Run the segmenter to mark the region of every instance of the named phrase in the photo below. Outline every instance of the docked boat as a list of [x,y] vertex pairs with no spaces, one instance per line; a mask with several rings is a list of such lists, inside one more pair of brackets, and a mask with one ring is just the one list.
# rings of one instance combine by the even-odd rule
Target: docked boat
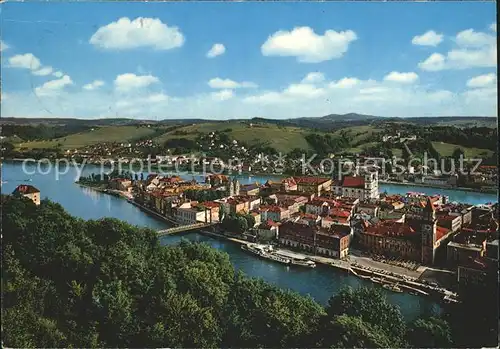
[[394,284],[383,284],[382,287],[383,287],[394,292],[401,293],[404,291],[396,285]]
[[306,260],[292,259],[291,262],[292,265],[303,266],[303,267],[314,268],[316,267],[316,263],[315,262],[310,260]]
[[256,255],[262,258],[288,265],[291,264],[291,259],[283,257],[278,255],[273,252],[272,246],[254,244],[250,244],[242,245],[240,249],[247,251]]

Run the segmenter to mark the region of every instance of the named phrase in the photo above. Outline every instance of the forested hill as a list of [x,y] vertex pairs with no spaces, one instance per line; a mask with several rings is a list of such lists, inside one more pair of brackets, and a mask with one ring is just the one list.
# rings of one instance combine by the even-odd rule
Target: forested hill
[[[227,255],[204,245],[184,242],[178,246],[161,246],[154,231],[135,227],[114,219],[92,220],[86,221],[72,217],[60,205],[45,200],[39,207],[27,199],[2,196],[2,344],[6,347],[137,347],[200,347],[260,347],[323,347],[450,347],[453,331],[460,331],[461,327],[451,327],[443,319],[427,318],[407,324],[396,306],[390,304],[375,288],[345,289],[330,300],[326,308],[299,294],[282,290],[256,279],[250,279],[234,271]],[[480,346],[486,328],[480,318],[460,308],[456,323],[468,326],[473,321],[484,333],[466,333]],[[482,313],[485,307],[477,307]]]

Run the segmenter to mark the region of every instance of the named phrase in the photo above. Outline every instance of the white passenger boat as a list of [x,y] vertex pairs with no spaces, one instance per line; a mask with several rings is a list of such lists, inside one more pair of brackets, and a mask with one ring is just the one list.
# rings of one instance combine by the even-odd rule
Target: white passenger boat
[[251,244],[242,245],[240,249],[247,251],[256,255],[262,258],[288,265],[292,262],[290,259],[278,255],[273,252],[272,246],[268,245],[263,245],[255,244],[249,243]]

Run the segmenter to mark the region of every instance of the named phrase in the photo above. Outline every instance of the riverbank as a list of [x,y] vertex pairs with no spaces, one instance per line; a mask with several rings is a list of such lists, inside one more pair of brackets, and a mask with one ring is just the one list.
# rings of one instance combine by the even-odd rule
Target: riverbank
[[408,186],[421,187],[441,189],[451,190],[464,191],[478,193],[496,194],[498,191],[498,189],[487,188],[483,189],[479,189],[463,187],[441,186],[434,185],[422,183],[406,182],[397,182],[393,181],[379,180],[379,183],[383,184],[387,184],[401,186]]
[[[425,296],[430,296],[441,302],[445,299],[454,302],[457,295],[453,292],[441,287],[432,286],[425,283],[420,278],[426,268],[421,266],[417,271],[406,270],[402,268],[373,261],[366,263],[363,257],[353,255],[349,256],[349,260],[340,260],[322,256],[312,255],[300,250],[300,254],[317,263],[328,267],[332,267],[340,271],[377,284],[393,286],[391,285],[397,285],[401,288],[416,295]],[[223,239],[241,245],[248,244],[248,241],[218,233],[203,230],[199,230],[200,233],[217,239]],[[280,247],[279,250],[291,253],[296,252]],[[373,267],[373,263],[379,263],[378,268]]]

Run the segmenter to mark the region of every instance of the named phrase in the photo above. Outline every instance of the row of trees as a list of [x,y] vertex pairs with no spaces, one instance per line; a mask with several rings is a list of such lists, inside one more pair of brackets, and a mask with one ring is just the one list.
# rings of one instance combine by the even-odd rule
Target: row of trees
[[[161,246],[154,231],[129,225],[116,219],[84,220],[70,216],[60,205],[45,200],[37,207],[28,199],[2,196],[3,243],[2,248],[2,337],[4,346],[29,348],[40,347],[257,347],[322,347],[366,347],[375,348],[398,347],[448,347],[452,345],[450,327],[442,318],[424,318],[407,324],[398,307],[388,302],[378,288],[344,289],[332,298],[325,308],[312,299],[293,292],[280,289],[261,280],[249,278],[234,270],[227,255],[202,244],[186,242],[173,246]],[[459,332],[471,322],[472,308],[460,309],[449,319],[460,323]],[[477,348],[483,344],[484,338],[471,331],[465,331]],[[487,328],[482,321],[476,328]],[[484,313],[492,309],[480,308]]]
[[239,233],[243,233],[249,229],[254,227],[255,223],[255,217],[250,214],[239,213],[235,214],[229,214],[224,217],[222,221],[222,228],[227,231],[232,232]]

